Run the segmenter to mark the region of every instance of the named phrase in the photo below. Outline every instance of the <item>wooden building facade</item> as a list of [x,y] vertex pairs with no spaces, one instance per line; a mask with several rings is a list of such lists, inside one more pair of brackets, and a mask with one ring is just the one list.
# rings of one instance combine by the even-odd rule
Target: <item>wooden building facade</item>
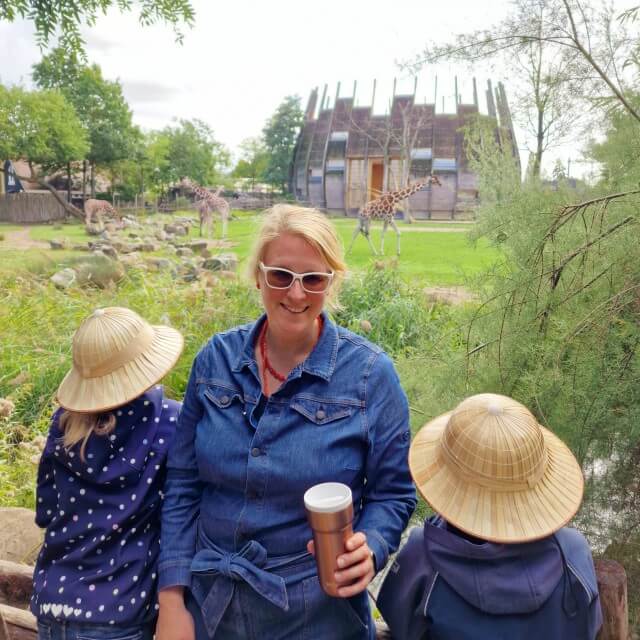
[[[436,113],[435,104],[415,104],[415,95],[394,95],[388,115],[374,115],[370,106],[354,106],[354,97],[338,97],[331,108],[325,106],[326,86],[319,106],[317,88],[311,93],[294,155],[290,188],[296,199],[325,210],[355,215],[361,206],[382,192],[402,188],[433,173],[438,176],[442,186],[417,192],[409,200],[412,215],[417,218],[450,219],[472,217],[477,200],[477,177],[470,169],[465,153],[462,128],[470,117],[479,113],[476,83],[473,79],[473,103],[463,104],[456,88],[456,113]],[[496,120],[496,134],[503,143],[509,145],[519,164],[519,159],[513,126],[504,87],[500,82],[495,89],[488,81],[486,92],[487,115]]]

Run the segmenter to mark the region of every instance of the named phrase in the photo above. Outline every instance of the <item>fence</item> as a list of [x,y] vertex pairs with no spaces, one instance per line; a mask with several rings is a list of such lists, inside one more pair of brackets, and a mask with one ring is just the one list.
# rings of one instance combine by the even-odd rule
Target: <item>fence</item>
[[50,193],[22,193],[0,195],[0,221],[18,223],[43,223],[65,219],[66,211]]

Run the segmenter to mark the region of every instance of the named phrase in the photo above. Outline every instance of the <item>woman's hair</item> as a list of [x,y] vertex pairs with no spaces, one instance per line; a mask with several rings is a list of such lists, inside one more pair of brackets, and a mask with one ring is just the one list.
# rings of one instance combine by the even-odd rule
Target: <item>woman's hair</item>
[[346,265],[344,261],[342,244],[333,225],[325,214],[314,208],[301,207],[297,205],[278,204],[265,211],[261,227],[255,244],[249,258],[248,267],[249,277],[257,280],[259,273],[259,264],[263,258],[269,243],[286,233],[299,236],[316,249],[327,263],[334,274],[331,286],[327,294],[327,305],[334,309],[339,308],[337,297],[343,277],[346,271]]
[[83,462],[85,461],[85,451],[87,442],[92,433],[94,433],[99,436],[105,436],[109,434],[114,430],[116,423],[116,419],[113,413],[80,413],[67,410],[64,410],[59,421],[60,428],[63,433],[63,445],[67,450],[71,448],[79,442],[82,442],[80,450],[80,457]]

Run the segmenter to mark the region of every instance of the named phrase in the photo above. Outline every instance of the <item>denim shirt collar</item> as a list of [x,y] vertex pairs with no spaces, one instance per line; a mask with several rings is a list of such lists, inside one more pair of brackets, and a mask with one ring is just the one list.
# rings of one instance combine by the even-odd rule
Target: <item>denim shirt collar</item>
[[[338,331],[336,326],[329,318],[327,312],[323,311],[321,315],[323,319],[323,328],[319,339],[309,356],[289,373],[288,380],[300,377],[304,372],[329,381],[335,368],[338,349]],[[237,372],[253,364],[257,364],[255,358],[255,345],[263,324],[266,319],[265,313],[252,326],[244,342],[240,356],[232,369]]]

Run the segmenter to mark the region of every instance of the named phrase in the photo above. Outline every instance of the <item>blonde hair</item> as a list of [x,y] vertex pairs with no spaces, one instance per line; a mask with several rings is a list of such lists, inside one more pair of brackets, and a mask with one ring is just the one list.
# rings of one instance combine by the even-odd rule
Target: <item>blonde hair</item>
[[105,436],[111,433],[114,429],[116,425],[116,419],[113,413],[82,413],[66,410],[64,410],[59,421],[60,428],[63,433],[63,446],[68,450],[79,442],[82,442],[80,449],[80,457],[83,462],[85,461],[85,450],[89,437],[94,433],[99,436]]
[[318,251],[334,274],[331,286],[327,293],[327,305],[333,309],[339,309],[339,304],[337,298],[342,280],[346,271],[346,265],[344,261],[342,244],[334,227],[326,215],[314,208],[285,204],[277,204],[264,212],[264,217],[255,244],[249,257],[248,268],[249,277],[257,280],[259,273],[259,264],[263,258],[269,243],[286,233],[301,237]]

